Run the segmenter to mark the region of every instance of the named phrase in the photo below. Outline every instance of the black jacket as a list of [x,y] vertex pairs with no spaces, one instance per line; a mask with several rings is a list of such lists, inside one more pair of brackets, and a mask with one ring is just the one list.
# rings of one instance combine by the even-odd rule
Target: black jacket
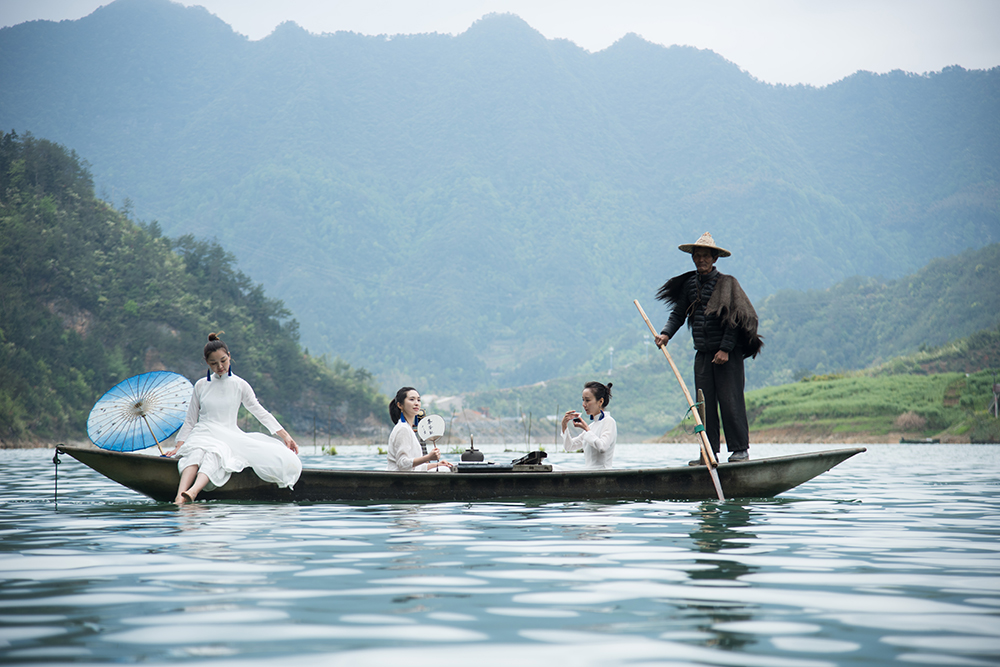
[[[720,317],[706,314],[706,309],[721,274],[714,268],[707,276],[702,276],[694,271],[678,276],[662,288],[658,298],[673,303],[672,312],[661,333],[671,338],[687,319],[690,328],[695,349],[699,351],[713,353],[719,350],[732,354],[737,345],[738,331],[733,327],[728,327]],[[675,279],[673,294],[668,295],[663,293]]]

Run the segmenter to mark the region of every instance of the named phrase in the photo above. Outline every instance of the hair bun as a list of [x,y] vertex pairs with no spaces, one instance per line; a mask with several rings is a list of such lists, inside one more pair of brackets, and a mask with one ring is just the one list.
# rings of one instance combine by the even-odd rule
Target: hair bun
[[224,331],[220,331],[217,333],[210,333],[208,336],[208,341],[211,342],[215,341],[220,340],[219,336],[224,333],[226,333]]
[[608,382],[606,386],[609,391],[612,388],[613,384],[612,382]]

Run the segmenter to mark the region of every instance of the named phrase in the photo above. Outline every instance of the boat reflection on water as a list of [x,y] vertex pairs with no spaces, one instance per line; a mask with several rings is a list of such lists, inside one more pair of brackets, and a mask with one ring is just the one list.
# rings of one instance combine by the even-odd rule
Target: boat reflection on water
[[[698,519],[697,529],[689,533],[699,552],[707,554],[717,554],[727,550],[747,548],[745,543],[757,539],[756,534],[741,529],[751,525],[752,511],[751,506],[732,502],[721,503],[705,502],[698,505],[691,515]],[[724,558],[722,559],[698,559],[699,563],[711,564],[712,567],[692,573],[692,579],[727,580],[735,580],[742,575],[747,574],[754,570],[736,558]]]
[[[733,502],[718,503],[706,501],[696,506],[691,513],[697,520],[696,528],[690,534],[695,550],[707,557],[694,559],[697,566],[689,571],[690,579],[698,584],[725,586],[759,570],[741,557],[751,543],[757,539],[757,535],[746,529],[753,523],[754,511],[752,506]],[[735,599],[730,602],[718,601],[687,604],[692,614],[700,618],[697,628],[706,634],[702,645],[731,650],[738,650],[756,641],[752,636],[738,633],[718,632],[717,626],[721,624],[749,621],[753,619],[753,610],[748,609],[745,602]]]

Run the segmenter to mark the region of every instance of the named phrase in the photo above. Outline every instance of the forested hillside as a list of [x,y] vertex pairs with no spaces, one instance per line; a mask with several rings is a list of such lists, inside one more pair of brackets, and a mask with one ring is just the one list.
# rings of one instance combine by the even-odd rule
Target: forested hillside
[[195,380],[207,369],[200,353],[210,331],[223,331],[233,354],[233,369],[253,384],[260,398],[293,433],[311,431],[316,417],[320,429],[342,435],[364,429],[371,414],[383,420],[385,398],[379,395],[369,372],[339,362],[310,356],[298,345],[298,325],[281,302],[266,295],[262,287],[235,268],[233,257],[218,244],[184,236],[174,240],[163,236],[156,224],[140,225],[94,196],[92,177],[76,154],[46,140],[9,133],[0,136],[0,447],[56,439],[86,439],[86,418],[95,401],[115,384],[132,375],[152,370],[173,370]]
[[881,363],[891,358],[938,346],[981,330],[994,329],[1000,321],[1000,242],[986,247],[935,260],[914,274],[890,281],[855,277],[824,290],[781,291],[763,300],[758,309],[768,346],[754,363],[753,387],[781,384],[809,375],[864,368]]
[[903,437],[913,439],[938,438],[945,442],[1000,443],[1000,423],[990,409],[994,400],[993,390],[1000,370],[1000,328],[977,332],[969,337],[856,372],[808,377],[799,382],[748,392],[747,403],[751,431],[759,442],[897,442]]
[[[689,258],[675,248],[708,230],[735,255],[720,268],[737,276],[758,305],[781,290],[824,290],[854,275],[886,282],[917,271],[931,260],[1000,242],[1000,68],[974,72],[955,67],[924,75],[858,73],[824,89],[765,85],[711,51],[653,45],[632,34],[596,54],[562,40],[547,40],[514,15],[488,15],[460,35],[366,36],[349,33],[313,35],[288,22],[259,42],[249,42],[206,11],[161,0],[118,0],[77,21],[28,23],[0,30],[0,126],[49,138],[71,147],[91,160],[99,191],[118,203],[129,196],[140,218],[157,220],[167,234],[219,239],[247,274],[296,312],[307,347],[373,370],[384,388],[410,383],[438,392],[520,384],[565,375],[606,358],[607,346],[642,334],[631,299],[648,304],[663,279],[689,268]],[[871,360],[873,340],[843,341],[857,350],[826,347],[838,329],[823,331],[824,355],[779,352],[779,336],[813,327],[784,312],[765,351],[797,371]],[[939,329],[946,339],[955,335],[945,321]]]

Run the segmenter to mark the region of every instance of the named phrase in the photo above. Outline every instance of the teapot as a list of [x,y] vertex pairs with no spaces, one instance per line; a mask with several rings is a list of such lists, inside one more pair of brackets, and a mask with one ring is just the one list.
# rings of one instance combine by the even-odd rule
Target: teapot
[[470,435],[470,448],[461,454],[461,461],[466,462],[480,462],[484,461],[484,456],[482,452],[474,447],[474,436]]

